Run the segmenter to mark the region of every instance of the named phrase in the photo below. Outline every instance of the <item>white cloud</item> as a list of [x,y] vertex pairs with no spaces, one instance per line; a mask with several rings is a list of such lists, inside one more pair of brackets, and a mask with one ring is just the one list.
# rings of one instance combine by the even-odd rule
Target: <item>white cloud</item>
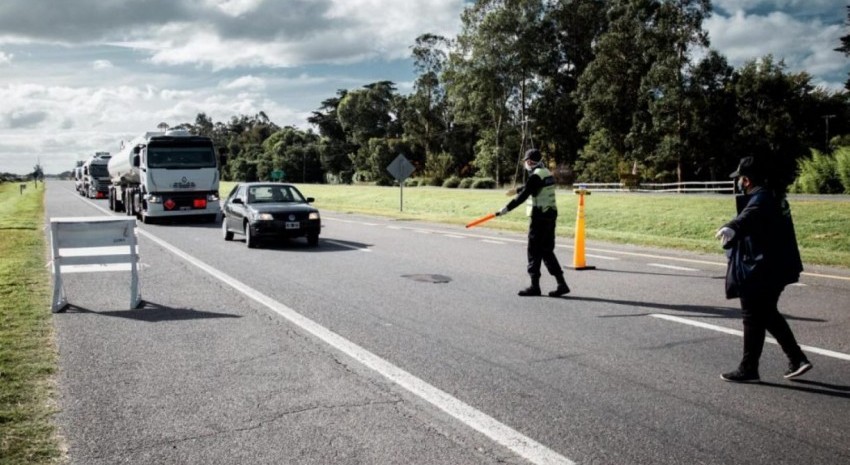
[[266,84],[264,79],[249,75],[243,76],[231,81],[221,84],[220,87],[224,89],[244,89],[256,91],[262,90],[266,88]]
[[11,63],[14,56],[15,55],[5,53],[5,52],[0,51],[0,66],[9,64]]
[[840,53],[833,50],[840,44],[840,38],[845,32],[841,25],[825,25],[818,19],[800,20],[784,12],[774,12],[764,15],[748,14],[740,10],[728,17],[716,15],[708,19],[704,24],[710,35],[711,45],[725,55],[735,67],[770,54],[777,60],[784,60],[789,70],[795,72],[806,71],[812,74],[822,74],[841,73],[846,67],[846,61]]
[[98,70],[108,69],[114,67],[112,63],[108,60],[104,60],[100,59],[99,60],[95,60],[92,65],[93,69]]

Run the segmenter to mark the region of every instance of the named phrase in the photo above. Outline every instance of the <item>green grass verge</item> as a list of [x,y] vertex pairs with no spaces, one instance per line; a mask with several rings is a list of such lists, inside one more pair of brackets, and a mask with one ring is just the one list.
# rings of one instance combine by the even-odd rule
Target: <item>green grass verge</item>
[[[586,198],[586,239],[720,254],[719,244],[713,237],[716,230],[735,215],[735,202],[732,196],[716,195],[610,193],[594,193]],[[317,199],[315,204],[319,209],[390,217],[399,219],[446,223],[461,226],[475,218],[501,208],[509,198],[500,190],[451,189],[428,187],[410,187],[403,190],[403,211],[400,211],[400,189],[396,187],[321,185],[298,185],[302,192]],[[791,196],[790,200],[801,252],[805,263],[850,268],[850,196],[818,201]],[[559,190],[557,196],[560,215],[557,230],[559,237],[573,238],[578,197],[568,190]],[[524,232],[528,224],[521,206],[505,217],[496,218],[485,225],[489,228]],[[224,182],[221,188],[223,195],[229,193],[234,183]]]
[[45,266],[44,201],[43,184],[37,189],[30,183],[21,196],[17,183],[0,184],[0,462],[4,465],[60,463],[61,454],[51,417],[55,414],[53,378],[57,365],[57,356],[54,345],[50,309],[50,276]]

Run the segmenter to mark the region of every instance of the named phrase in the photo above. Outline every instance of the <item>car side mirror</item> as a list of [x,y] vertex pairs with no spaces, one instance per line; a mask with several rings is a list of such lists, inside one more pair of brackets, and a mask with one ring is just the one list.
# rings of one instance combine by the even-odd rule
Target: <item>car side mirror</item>
[[232,200],[233,205],[234,204],[242,204],[244,203],[242,199],[238,197],[237,197]]
[[307,203],[313,203],[315,200],[315,198],[313,197],[307,197],[306,200]]

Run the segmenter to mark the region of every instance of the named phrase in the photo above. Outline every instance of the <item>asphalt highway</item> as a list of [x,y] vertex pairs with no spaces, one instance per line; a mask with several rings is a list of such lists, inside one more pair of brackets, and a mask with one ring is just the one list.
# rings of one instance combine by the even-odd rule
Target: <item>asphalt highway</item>
[[[766,344],[761,366],[761,384],[742,385],[723,382],[718,375],[736,367],[742,347],[738,301],[723,298],[724,257],[599,243],[588,241],[587,260],[596,270],[572,271],[572,243],[560,238],[557,251],[573,293],[561,298],[521,298],[515,292],[527,284],[523,235],[322,211],[323,228],[318,249],[300,239],[248,250],[240,237],[224,242],[218,224],[138,224],[142,309],[128,309],[128,273],[73,274],[63,278],[71,309],[54,317],[60,361],[58,422],[72,464],[304,464],[485,464],[489,463],[666,464],[850,464],[850,271],[808,266],[800,284],[786,288],[779,306],[815,368],[794,383],[781,378],[788,362],[776,344]],[[79,198],[70,182],[47,182],[46,217],[107,216],[106,201]],[[543,272],[543,293],[555,287],[554,279]]]

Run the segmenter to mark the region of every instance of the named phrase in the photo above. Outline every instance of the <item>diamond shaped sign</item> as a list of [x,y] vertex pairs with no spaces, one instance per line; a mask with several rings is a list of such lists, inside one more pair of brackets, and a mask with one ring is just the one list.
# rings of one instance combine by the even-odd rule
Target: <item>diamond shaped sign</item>
[[394,178],[400,182],[402,182],[414,172],[415,168],[404,156],[400,154],[387,166],[387,170]]

